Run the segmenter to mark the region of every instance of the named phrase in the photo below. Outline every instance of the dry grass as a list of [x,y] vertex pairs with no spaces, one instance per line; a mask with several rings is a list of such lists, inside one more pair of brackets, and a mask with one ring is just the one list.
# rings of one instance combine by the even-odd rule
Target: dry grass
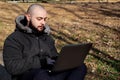
[[[119,24],[120,18],[120,11],[119,6],[120,8],[120,3],[104,3],[100,4],[96,3],[91,3],[67,4],[51,4],[53,3],[47,4],[43,4],[42,2],[42,5],[44,5],[48,12],[49,16],[48,23],[51,27],[53,36],[55,38],[56,42],[56,46],[58,50],[59,51],[63,45],[68,44],[86,42],[90,42],[94,43],[93,47],[86,59],[85,62],[87,65],[88,69],[88,73],[85,80],[90,80],[88,79],[95,80],[118,80],[120,79],[119,75],[120,75],[119,71],[120,71],[120,23]],[[3,48],[3,43],[5,39],[14,29],[14,21],[15,17],[19,15],[24,13],[29,5],[33,3],[18,3],[14,4],[10,3],[6,3],[0,2],[0,47]]]

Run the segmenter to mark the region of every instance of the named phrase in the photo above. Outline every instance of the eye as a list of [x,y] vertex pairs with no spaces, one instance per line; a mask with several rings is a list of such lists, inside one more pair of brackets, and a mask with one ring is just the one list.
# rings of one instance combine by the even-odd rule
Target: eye
[[43,19],[45,22],[47,19],[47,17],[43,18],[44,17],[37,17],[37,20],[40,21]]
[[44,18],[40,17],[36,19],[38,20],[39,21],[40,21]]
[[45,17],[47,18],[44,18],[44,22],[45,21],[49,18]]

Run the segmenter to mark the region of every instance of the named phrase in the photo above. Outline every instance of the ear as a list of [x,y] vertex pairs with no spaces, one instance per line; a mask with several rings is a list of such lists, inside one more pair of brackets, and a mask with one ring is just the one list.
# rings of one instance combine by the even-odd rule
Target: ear
[[30,14],[25,14],[25,16],[28,22],[29,22],[31,17]]

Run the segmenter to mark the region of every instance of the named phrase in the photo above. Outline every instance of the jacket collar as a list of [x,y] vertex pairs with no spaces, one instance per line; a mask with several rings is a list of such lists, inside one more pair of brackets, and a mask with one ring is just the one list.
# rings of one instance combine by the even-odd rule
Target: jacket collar
[[[27,20],[25,16],[23,15],[18,15],[20,16],[16,17],[15,21],[16,25],[16,30],[24,31],[26,33],[34,33],[34,30],[31,28],[27,26]],[[49,35],[51,30],[50,29],[50,28],[46,23],[45,28],[43,32],[44,33]]]

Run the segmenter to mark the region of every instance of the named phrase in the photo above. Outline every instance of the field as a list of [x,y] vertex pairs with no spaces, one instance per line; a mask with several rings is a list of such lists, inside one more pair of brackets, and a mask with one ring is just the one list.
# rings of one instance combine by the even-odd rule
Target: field
[[[59,52],[62,46],[66,44],[75,44],[79,43],[92,42],[93,46],[90,52],[87,56],[85,60],[85,62],[88,68],[88,72],[86,76],[85,80],[120,80],[120,22],[120,2],[98,3],[99,2],[90,3],[84,2],[86,3],[80,3],[68,4],[62,3],[64,4],[46,3],[41,3],[41,5],[45,6],[48,12],[48,18],[47,23],[48,21],[49,26],[51,26],[51,34],[52,34],[54,38],[56,43],[56,47],[58,51]],[[27,8],[31,3],[8,3],[0,2],[0,48],[2,51],[5,38],[15,29],[15,17],[16,17],[20,14],[24,14]]]

